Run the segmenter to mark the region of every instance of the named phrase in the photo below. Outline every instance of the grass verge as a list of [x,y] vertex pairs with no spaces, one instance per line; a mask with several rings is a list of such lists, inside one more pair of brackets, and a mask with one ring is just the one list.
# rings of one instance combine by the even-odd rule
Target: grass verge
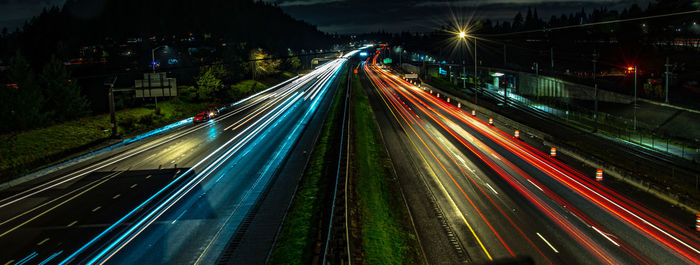
[[408,214],[399,194],[398,183],[392,180],[393,173],[391,163],[380,136],[374,114],[369,104],[368,98],[361,86],[359,78],[353,79],[352,106],[353,161],[354,173],[352,179],[359,216],[359,226],[361,230],[361,247],[366,264],[414,264],[418,251],[413,248],[416,238],[411,232],[407,219]]
[[[317,143],[313,150],[308,164],[300,183],[270,259],[270,264],[311,264],[313,249],[317,240],[317,235],[319,231],[319,220],[322,208],[325,203],[324,198],[328,197],[330,176],[327,172],[334,172],[335,160],[337,153],[332,151],[337,149],[337,143],[333,141],[340,132],[342,115],[342,104],[343,94],[339,89],[334,98]],[[344,88],[347,77],[346,73],[339,84],[339,88]]]

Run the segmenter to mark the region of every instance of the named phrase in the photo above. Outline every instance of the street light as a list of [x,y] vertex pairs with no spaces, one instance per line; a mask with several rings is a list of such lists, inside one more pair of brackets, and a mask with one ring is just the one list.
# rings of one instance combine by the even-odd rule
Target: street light
[[[478,87],[478,83],[477,78],[478,80],[477,61],[477,41],[476,37],[472,36],[471,36],[474,40],[474,66],[475,70],[474,77],[474,105],[478,104],[478,93],[477,95]],[[467,33],[463,31],[461,31],[457,34],[459,38],[465,40],[465,44],[468,38],[470,38],[470,37]],[[464,86],[466,86],[465,82]]]
[[152,60],[151,65],[152,63],[152,70],[154,74],[155,72],[155,64],[156,66],[155,57],[155,51],[161,48],[168,48],[168,45],[163,45],[156,47],[152,49]]
[[637,66],[635,65],[636,66],[631,66],[626,69],[629,71],[634,71],[634,95],[633,114],[633,130],[635,130],[636,132],[637,122],[636,112],[637,106]]

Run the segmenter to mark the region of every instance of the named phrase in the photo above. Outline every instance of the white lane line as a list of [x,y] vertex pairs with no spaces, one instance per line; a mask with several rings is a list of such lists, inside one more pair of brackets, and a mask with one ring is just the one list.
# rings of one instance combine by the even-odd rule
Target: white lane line
[[112,197],[112,199],[116,199],[120,197],[122,195],[120,194],[116,194],[116,195]]
[[459,160],[463,163],[465,163],[465,160],[458,155],[455,156],[459,159],[457,160]]
[[539,233],[536,233],[555,253],[559,253],[558,250]]
[[49,238],[45,238],[45,239],[38,243],[37,242],[37,246],[39,246],[45,243],[51,239]]
[[135,188],[138,184],[137,182],[136,184],[134,184],[131,186],[130,187],[131,189]]
[[144,178],[146,179],[150,179],[148,178],[152,177],[152,175],[148,175]]
[[94,212],[95,212],[99,210],[100,208],[101,210],[101,206],[99,206],[95,208],[91,211]]
[[486,183],[487,187],[489,187],[497,196],[498,194],[498,193],[490,184]]
[[171,224],[173,224],[179,220],[187,211],[188,210],[184,210],[181,214],[172,221]]
[[78,220],[74,221],[67,225],[66,227],[71,227],[76,224],[77,224],[78,221],[76,221]]
[[529,182],[538,189],[543,192],[544,192],[542,188],[541,188],[533,182],[531,180],[527,179],[528,183]]
[[604,237],[609,241],[618,247],[620,247],[620,245],[614,241],[614,240],[604,233],[595,227],[596,226],[591,226],[593,229]]
[[12,259],[14,260],[10,260],[3,265],[8,265],[14,262],[16,260]]
[[474,170],[468,166],[465,160],[460,156],[453,153],[458,160],[460,160],[465,167],[473,173],[475,173],[475,170]]

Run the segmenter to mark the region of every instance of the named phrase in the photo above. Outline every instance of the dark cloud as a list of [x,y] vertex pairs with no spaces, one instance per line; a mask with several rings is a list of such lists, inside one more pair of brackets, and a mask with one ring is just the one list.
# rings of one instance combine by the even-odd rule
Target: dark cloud
[[265,0],[269,2],[275,2],[286,12],[295,17],[316,25],[325,32],[354,33],[381,30],[396,32],[401,31],[429,31],[456,19],[464,21],[487,19],[502,21],[511,20],[518,11],[525,12],[528,7],[537,8],[540,19],[548,19],[553,15],[567,14],[579,11],[583,8],[590,11],[594,8],[605,7],[612,9],[621,9],[636,3],[644,8],[651,0],[487,0],[459,0],[451,1],[447,0],[427,1],[402,0]]

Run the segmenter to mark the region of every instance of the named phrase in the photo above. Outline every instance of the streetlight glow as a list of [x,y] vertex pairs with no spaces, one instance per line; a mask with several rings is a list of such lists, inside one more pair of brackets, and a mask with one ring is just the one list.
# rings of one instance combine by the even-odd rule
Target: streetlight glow
[[458,33],[460,39],[461,38],[465,38],[466,37],[466,33],[463,31]]

